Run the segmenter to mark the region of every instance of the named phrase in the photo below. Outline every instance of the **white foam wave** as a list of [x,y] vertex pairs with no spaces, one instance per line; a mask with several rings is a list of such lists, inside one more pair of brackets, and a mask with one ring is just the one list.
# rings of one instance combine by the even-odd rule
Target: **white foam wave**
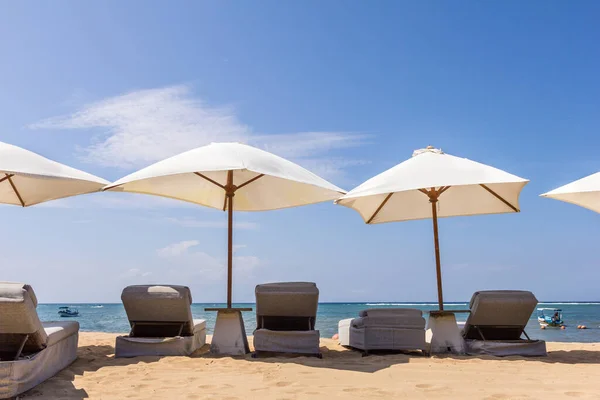
[[96,306],[91,306],[91,308],[103,308],[103,305],[98,305]]
[[[439,304],[437,303],[364,303],[368,306],[436,306]],[[444,304],[447,306],[460,306],[468,304],[466,303],[455,303],[451,304]]]
[[539,303],[539,305],[600,305],[600,302],[542,302],[544,303]]

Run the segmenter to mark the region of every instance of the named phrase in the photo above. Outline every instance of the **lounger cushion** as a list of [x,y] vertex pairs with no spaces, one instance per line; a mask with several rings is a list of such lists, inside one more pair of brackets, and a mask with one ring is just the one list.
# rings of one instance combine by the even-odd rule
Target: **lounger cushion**
[[261,316],[311,317],[316,317],[317,312],[319,291],[315,283],[307,282],[287,282],[283,283],[272,283],[257,285],[255,290],[256,298],[256,309],[257,319]]
[[468,339],[481,339],[481,332],[486,340],[518,340],[538,302],[534,295],[528,291],[521,291],[501,290],[499,291],[483,291],[475,292],[470,303],[471,312],[467,319],[463,332],[464,337]]
[[351,327],[349,334],[351,347],[365,351],[376,350],[391,350],[396,351],[407,350],[417,350],[426,351],[427,347],[425,336],[425,331],[421,329],[408,329],[396,327],[375,327],[364,329]]
[[[47,380],[72,363],[77,358],[78,340],[78,331],[73,329],[78,327],[78,322],[69,321],[64,329],[54,330],[49,324],[50,337],[54,336],[54,338],[49,340],[48,347],[35,353],[30,354],[15,361],[10,361],[0,362],[0,398],[13,398]],[[68,332],[72,333],[65,336]]]
[[171,337],[140,337],[118,336],[116,340],[115,351],[115,357],[160,356],[187,356],[192,354],[206,344],[206,321],[201,319],[195,319],[193,327],[193,335],[182,337],[183,336]]
[[51,346],[66,338],[70,336],[78,333],[80,327],[78,321],[49,321],[47,322],[42,322],[43,328],[48,338],[47,346]]
[[352,326],[357,328],[366,327],[401,327],[407,329],[417,329],[424,330],[426,322],[422,316],[416,317],[396,316],[398,317],[364,317],[353,319]]
[[545,341],[539,340],[509,340],[505,341],[485,340],[465,340],[466,353],[470,355],[490,355],[498,357],[511,356],[547,356],[546,344]]
[[417,309],[403,308],[380,308],[378,309],[368,309],[360,311],[359,314],[360,317],[415,317],[417,318],[422,317],[422,311]]
[[470,308],[471,312],[468,318],[468,323],[481,326],[488,325],[514,325],[525,326],[529,320],[538,303],[536,297],[529,291],[501,290],[497,291],[480,291],[474,293],[470,302]]
[[422,316],[422,311],[415,309],[393,309],[374,309],[364,310],[359,313],[362,317],[351,319],[346,319],[339,322],[338,329],[340,344],[365,351],[374,350],[417,350],[426,351],[425,330],[425,320]]
[[41,350],[46,346],[47,338],[36,311],[37,299],[31,286],[23,283],[5,282],[0,282],[0,348],[3,351],[16,351],[22,342],[24,335],[29,335],[28,339],[23,350],[25,352],[33,352]]
[[266,329],[260,329],[254,332],[253,343],[256,351],[261,351],[283,353],[287,353],[310,354],[315,355],[320,353],[319,345],[320,337],[319,331],[315,330],[305,331],[274,331]]
[[25,334],[30,336],[18,360],[0,361],[0,398],[12,398],[30,389],[51,377],[70,364],[76,359],[77,353],[79,324],[75,321],[45,322],[40,322],[36,310],[37,300],[32,288],[28,285],[21,283],[0,282],[0,352],[11,354],[12,359],[18,349]]
[[[184,323],[184,327],[182,331],[182,336],[192,336],[194,328],[190,305],[192,304],[192,297],[189,288],[185,286],[171,285],[135,285],[126,287],[123,291],[121,297],[129,320],[131,325],[137,322]],[[135,332],[137,336],[166,336],[173,335],[173,326],[155,327],[151,329],[153,333],[144,332],[143,325],[140,324],[139,329],[137,327]],[[178,332],[178,328],[174,331]]]
[[319,331],[314,330],[315,320],[317,314],[319,291],[315,283],[309,282],[282,282],[257,285],[255,290],[256,298],[256,308],[257,328],[254,333],[254,345],[256,351],[297,353],[306,354],[319,354]]

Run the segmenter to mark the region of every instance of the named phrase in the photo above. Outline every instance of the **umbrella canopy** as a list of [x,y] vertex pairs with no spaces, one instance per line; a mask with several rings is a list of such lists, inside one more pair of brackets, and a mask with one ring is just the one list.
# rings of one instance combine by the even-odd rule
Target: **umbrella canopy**
[[0,203],[18,205],[25,207],[56,199],[99,191],[109,182],[103,179],[48,159],[35,153],[16,146],[0,142]]
[[600,172],[598,172],[543,194],[541,196],[558,200],[577,205],[591,210],[600,213]]
[[519,212],[518,198],[521,191],[528,181],[493,167],[463,158],[453,156],[431,147],[415,151],[413,157],[368,180],[339,199],[336,203],[357,210],[367,224],[371,224],[432,218],[433,223],[438,285],[438,299],[440,310],[443,310],[443,299],[439,250],[437,217],[444,217]]
[[228,308],[231,307],[232,246],[232,211],[261,211],[287,208],[333,200],[339,197],[345,191],[292,162],[270,153],[247,145],[236,143],[214,143],[175,156],[152,165],[127,176],[109,185],[104,189],[155,195],[177,199],[223,210],[228,210],[229,217],[228,222],[229,239],[228,258]]

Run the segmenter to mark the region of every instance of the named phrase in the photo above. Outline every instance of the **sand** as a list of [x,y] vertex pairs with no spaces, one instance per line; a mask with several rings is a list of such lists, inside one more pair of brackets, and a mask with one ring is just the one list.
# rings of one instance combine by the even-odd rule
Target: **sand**
[[130,359],[114,359],[115,334],[81,332],[78,360],[58,375],[26,393],[21,398],[60,399],[329,399],[446,399],[450,398],[473,399],[537,399],[552,397],[600,399],[600,344],[560,343],[548,343],[549,357],[530,359],[515,357],[508,358],[447,356],[430,358],[417,355],[374,355],[363,358],[359,352],[347,350],[328,339],[321,340],[324,359],[304,357],[276,357],[253,359],[249,356],[236,358],[210,356],[207,345],[191,357],[142,357]]

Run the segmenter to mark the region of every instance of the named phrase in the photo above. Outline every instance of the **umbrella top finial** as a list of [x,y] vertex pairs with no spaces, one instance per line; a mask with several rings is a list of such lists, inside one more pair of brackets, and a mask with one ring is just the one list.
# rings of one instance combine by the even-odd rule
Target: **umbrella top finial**
[[434,147],[430,145],[425,148],[421,149],[418,149],[414,151],[412,156],[414,157],[424,153],[431,153],[440,154],[444,154],[442,150],[441,149],[437,149]]

